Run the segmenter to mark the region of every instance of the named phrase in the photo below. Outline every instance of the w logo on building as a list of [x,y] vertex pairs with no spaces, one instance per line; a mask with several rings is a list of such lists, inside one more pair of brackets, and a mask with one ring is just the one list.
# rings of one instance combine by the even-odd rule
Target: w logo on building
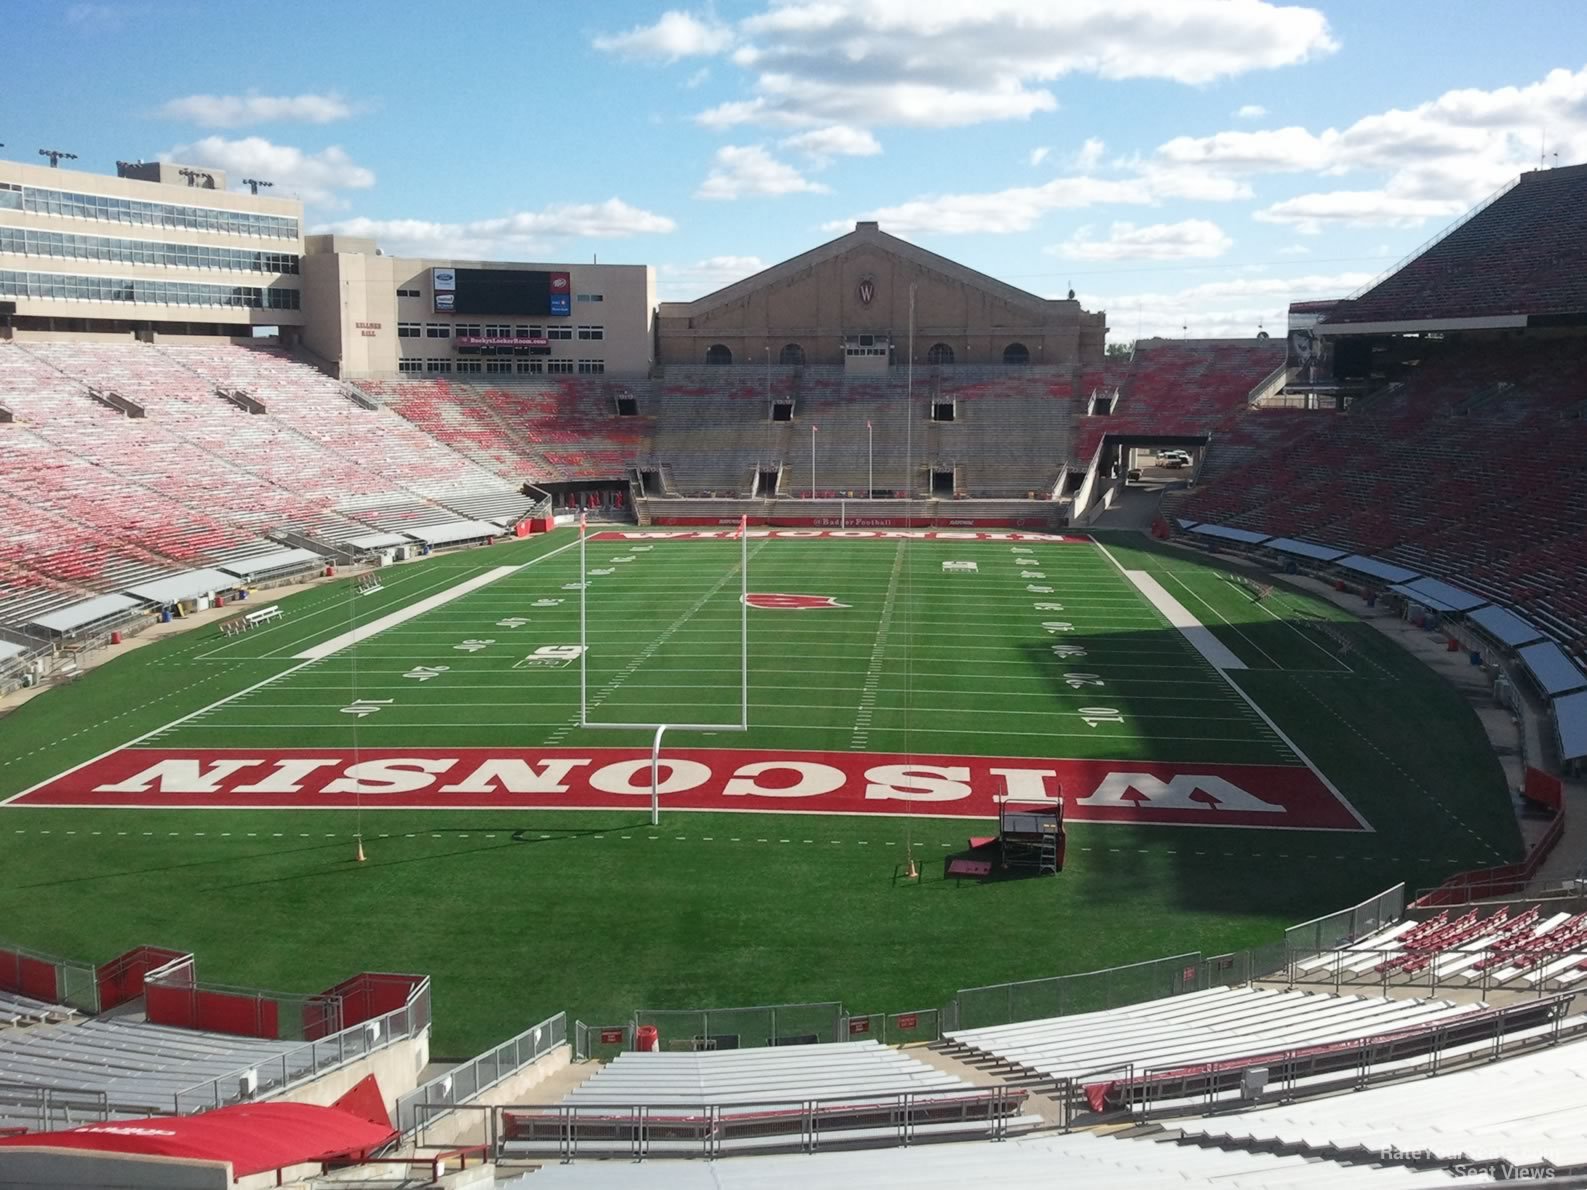
[[873,275],[865,274],[859,281],[857,287],[857,295],[862,306],[868,307],[874,299],[876,292],[876,283]]

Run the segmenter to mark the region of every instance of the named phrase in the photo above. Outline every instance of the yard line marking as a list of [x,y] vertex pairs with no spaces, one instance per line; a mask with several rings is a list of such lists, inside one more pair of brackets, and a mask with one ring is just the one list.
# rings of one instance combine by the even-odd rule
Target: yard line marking
[[1250,637],[1201,595],[1193,590],[1187,583],[1170,569],[1167,573],[1169,577],[1179,584],[1188,594],[1206,607],[1229,627],[1243,640],[1270,662],[1276,670],[1283,671],[1285,667],[1253,641]]
[[[1307,766],[1324,786],[1329,790],[1366,831],[1375,833],[1375,829],[1360,813],[1343,793],[1311,759],[1299,747],[1238,683],[1228,670],[1214,669],[1284,743],[1293,756]],[[1096,542],[1097,549],[1123,574],[1126,570],[1101,542]]]
[[[222,698],[126,742],[106,750],[56,775],[0,800],[0,807],[9,804],[50,782],[72,774],[121,750],[133,748],[146,741],[158,738],[219,708],[248,696],[259,690],[318,663],[322,658],[312,657],[301,661],[242,690]],[[572,547],[576,540],[521,564],[510,567],[499,567],[492,571],[521,571]],[[219,670],[199,681],[210,680],[230,670]],[[216,726],[208,723],[198,726]]]
[[887,647],[891,621],[896,604],[900,577],[905,559],[904,543],[900,540],[896,547],[888,585],[873,643],[850,743],[851,750],[863,747],[868,735],[868,730],[876,705],[877,691]]
[[516,572],[518,566],[504,566],[495,568],[359,627],[350,630],[292,656],[295,660],[319,660],[465,596],[480,588]]
[[1124,576],[1188,643],[1215,668],[1221,670],[1246,669],[1245,663],[1162,586],[1154,576],[1144,571],[1124,570]]

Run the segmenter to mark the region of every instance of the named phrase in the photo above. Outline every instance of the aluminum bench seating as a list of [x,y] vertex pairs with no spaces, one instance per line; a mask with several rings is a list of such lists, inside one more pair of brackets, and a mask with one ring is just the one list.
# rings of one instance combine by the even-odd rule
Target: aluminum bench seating
[[1388,1148],[1391,1144],[1403,1150],[1426,1150],[1449,1159],[1505,1159],[1520,1165],[1546,1160],[1565,1167],[1587,1163],[1587,1137],[1579,1123],[1587,1107],[1587,1062],[1582,1041],[1573,1041],[1434,1077],[1370,1088],[1348,1095],[1320,1097],[1226,1116],[1177,1121],[1186,1134],[1241,1146],[1275,1141],[1319,1150]]
[[971,1084],[873,1041],[694,1053],[641,1053],[621,1055],[563,1099],[566,1104],[676,1104],[796,1102],[803,1099],[897,1094],[902,1092],[964,1089]]
[[0,991],[0,1026],[11,1025],[26,1025],[61,1022],[77,1016],[76,1010],[67,1006],[55,1004],[14,993]]
[[1452,1018],[1477,1008],[1438,1001],[1402,1000],[1258,989],[1217,989],[1115,1010],[947,1034],[951,1046],[982,1058],[1057,1079],[1129,1064],[1140,1067],[1213,1061],[1303,1045],[1336,1041]]
[[1122,1139],[1086,1132],[1019,1136],[997,1144],[969,1141],[778,1155],[729,1155],[713,1161],[577,1161],[547,1164],[502,1186],[502,1190],[701,1190],[806,1190],[813,1186],[845,1190],[961,1190],[966,1186],[1060,1187],[1064,1190],[1164,1190],[1216,1186],[1228,1190],[1266,1190],[1280,1186],[1297,1190],[1333,1190],[1338,1187],[1368,1190],[1419,1190],[1460,1185],[1460,1180],[1446,1171],[1352,1165],[1293,1156],[1177,1145],[1156,1138]]

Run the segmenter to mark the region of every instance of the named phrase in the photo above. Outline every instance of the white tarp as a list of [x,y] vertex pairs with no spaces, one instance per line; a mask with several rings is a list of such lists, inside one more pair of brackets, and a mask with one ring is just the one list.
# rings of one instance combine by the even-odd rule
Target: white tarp
[[218,564],[218,568],[241,578],[245,578],[302,565],[322,561],[322,556],[310,550],[301,548],[280,551]]
[[217,569],[194,569],[127,588],[127,593],[147,601],[162,605],[173,604],[210,595],[237,587],[237,577]]
[[482,521],[459,521],[413,528],[406,531],[413,537],[428,544],[437,545],[461,541],[497,537],[503,532],[498,526]]
[[347,539],[339,544],[359,550],[376,550],[393,548],[399,546],[411,544],[413,539],[406,535],[393,533],[374,533]]
[[66,606],[55,611],[35,617],[30,624],[51,632],[66,633],[83,626],[105,620],[119,613],[135,609],[143,605],[143,601],[120,594],[109,594]]

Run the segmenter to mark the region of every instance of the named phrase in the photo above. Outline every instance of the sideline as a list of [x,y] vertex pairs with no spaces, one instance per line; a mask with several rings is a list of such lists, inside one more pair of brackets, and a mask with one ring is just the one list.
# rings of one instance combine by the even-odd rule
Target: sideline
[[1155,577],[1146,571],[1124,570],[1123,574],[1140,592],[1185,638],[1213,667],[1220,670],[1246,670],[1246,664],[1207,627],[1159,583]]

